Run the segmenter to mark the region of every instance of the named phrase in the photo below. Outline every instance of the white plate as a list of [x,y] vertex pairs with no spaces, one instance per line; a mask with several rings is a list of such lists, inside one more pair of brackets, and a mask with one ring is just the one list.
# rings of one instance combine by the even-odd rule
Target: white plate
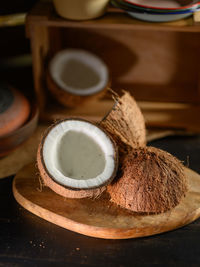
[[134,18],[145,21],[152,22],[166,22],[178,20],[185,18],[186,18],[192,15],[192,13],[182,14],[164,14],[166,15],[158,14],[154,14],[142,13],[130,12],[128,11],[127,13]]
[[156,0],[128,0],[124,2],[129,2],[129,3],[134,5],[135,4],[143,7],[150,8],[156,8],[173,9],[177,9],[181,7],[182,7],[178,1],[174,0],[160,0],[162,1]]

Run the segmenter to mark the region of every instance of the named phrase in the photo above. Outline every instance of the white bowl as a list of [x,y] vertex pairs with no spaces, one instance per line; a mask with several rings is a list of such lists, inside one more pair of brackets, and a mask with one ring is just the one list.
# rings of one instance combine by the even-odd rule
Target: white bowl
[[192,15],[192,13],[180,14],[154,14],[142,13],[132,12],[128,11],[127,13],[134,18],[145,21],[152,22],[168,22],[183,19],[188,17]]
[[197,3],[192,3],[195,1],[191,1],[191,3],[185,2],[185,4],[183,0],[162,0],[123,0],[126,2],[133,5],[133,6],[137,6],[149,9],[155,9],[172,10],[183,10],[187,8],[192,8],[192,7],[197,5]]
[[109,0],[53,0],[54,5],[57,12],[60,16],[68,19],[75,20],[86,20],[96,18],[104,14],[106,10]]

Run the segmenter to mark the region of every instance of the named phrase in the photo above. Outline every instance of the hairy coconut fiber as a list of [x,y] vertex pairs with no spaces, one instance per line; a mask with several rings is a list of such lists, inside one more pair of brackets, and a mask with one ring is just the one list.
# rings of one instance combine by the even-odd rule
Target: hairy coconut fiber
[[185,194],[187,190],[187,181],[184,173],[183,166],[180,161],[170,154],[157,148],[149,147],[143,147],[145,148],[133,149],[126,157],[122,165],[121,174],[114,180],[112,184],[107,187],[107,189],[111,197],[111,201],[122,207],[135,212],[148,213],[161,213],[171,209],[178,205]]
[[114,96],[115,104],[112,109],[104,119],[100,122],[100,126],[104,128],[111,135],[118,145],[120,150],[126,150],[125,148],[129,147],[134,148],[138,147],[142,147],[146,145],[146,138],[145,123],[144,118],[139,107],[134,99],[129,92],[125,91],[121,98],[117,96],[115,98]]

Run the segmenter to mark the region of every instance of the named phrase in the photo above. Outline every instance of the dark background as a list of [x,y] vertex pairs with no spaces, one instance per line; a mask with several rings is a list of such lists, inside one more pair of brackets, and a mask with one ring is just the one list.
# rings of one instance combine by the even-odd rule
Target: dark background
[[[22,91],[27,90],[32,90],[32,70],[31,66],[30,45],[29,41],[25,35],[25,25],[6,27],[1,25],[1,17],[0,20],[0,81],[7,82],[17,88],[20,88]],[[20,13],[27,13],[38,0],[7,0],[5,1],[1,1],[0,6],[0,16],[5,16]],[[30,60],[23,61],[24,56],[27,58],[29,55]]]

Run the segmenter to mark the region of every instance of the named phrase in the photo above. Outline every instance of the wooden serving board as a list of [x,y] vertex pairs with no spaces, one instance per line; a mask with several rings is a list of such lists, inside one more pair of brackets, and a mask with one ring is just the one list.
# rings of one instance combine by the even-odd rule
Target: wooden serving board
[[109,239],[120,239],[133,238],[153,235],[175,229],[185,225],[200,217],[200,175],[189,169],[185,168],[185,172],[189,181],[189,190],[186,196],[178,206],[172,210],[163,214],[155,215],[140,215],[131,213],[109,202],[108,197],[105,192],[99,199],[66,199],[56,194],[48,188],[40,189],[39,179],[35,172],[37,172],[34,163],[23,168],[16,176],[13,183],[13,193],[18,203],[31,212],[44,219],[62,227],[82,234],[94,237]]

